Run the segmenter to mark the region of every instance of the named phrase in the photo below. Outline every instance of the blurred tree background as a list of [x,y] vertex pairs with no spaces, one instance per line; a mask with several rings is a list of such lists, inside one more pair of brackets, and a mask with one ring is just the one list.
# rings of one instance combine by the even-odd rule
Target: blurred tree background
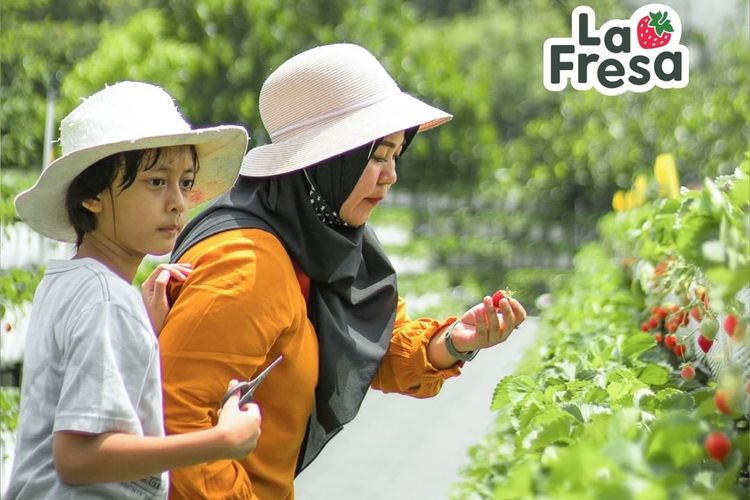
[[[714,46],[699,26],[685,25],[682,43],[688,45],[694,60],[687,88],[607,97],[592,91],[549,92],[542,86],[542,44],[550,36],[570,36],[570,13],[581,2],[569,0],[462,0],[437,2],[425,0],[113,0],[99,1],[3,0],[0,4],[0,122],[2,166],[37,171],[41,168],[47,92],[59,88],[55,124],[85,96],[117,80],[136,79],[160,84],[174,96],[189,121],[196,126],[223,123],[241,123],[251,131],[251,147],[268,141],[257,111],[258,92],[269,73],[288,57],[319,44],[347,41],[362,44],[375,54],[405,90],[453,113],[455,120],[417,140],[404,161],[393,203],[413,208],[413,234],[430,239],[431,259],[451,270],[452,285],[470,278],[489,290],[500,282],[530,294],[543,292],[554,269],[565,269],[577,246],[594,236],[596,218],[610,209],[613,192],[630,187],[635,174],[650,173],[657,153],[670,152],[676,157],[683,184],[730,171],[744,157],[750,134],[750,54],[746,20],[736,17]],[[599,26],[608,19],[627,19],[636,7],[612,0],[590,0]],[[744,13],[747,0],[735,7]]]

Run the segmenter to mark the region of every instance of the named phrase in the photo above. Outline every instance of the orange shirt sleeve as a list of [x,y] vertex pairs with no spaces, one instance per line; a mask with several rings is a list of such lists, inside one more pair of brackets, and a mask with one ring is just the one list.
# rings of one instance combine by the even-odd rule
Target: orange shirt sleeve
[[458,363],[447,369],[439,370],[432,366],[427,359],[427,346],[434,335],[458,318],[451,317],[442,322],[427,318],[412,320],[407,315],[405,300],[399,297],[393,335],[387,352],[372,384],[373,388],[386,392],[396,392],[419,398],[432,397],[438,393],[445,379],[459,375],[462,362]]
[[[291,495],[296,460],[311,409],[317,375],[317,340],[307,321],[304,301],[288,254],[272,234],[256,229],[243,229],[223,232],[203,240],[190,249],[180,260],[192,263],[194,269],[185,283],[171,290],[173,305],[159,338],[162,361],[165,425],[168,435],[210,428],[216,423],[220,401],[231,379],[247,380],[281,354],[285,356],[259,387],[254,397],[264,417],[261,427],[262,433],[255,451],[242,460],[223,460],[171,471],[170,499],[231,498],[285,498]],[[279,387],[294,388],[294,394],[285,393],[279,398]]]

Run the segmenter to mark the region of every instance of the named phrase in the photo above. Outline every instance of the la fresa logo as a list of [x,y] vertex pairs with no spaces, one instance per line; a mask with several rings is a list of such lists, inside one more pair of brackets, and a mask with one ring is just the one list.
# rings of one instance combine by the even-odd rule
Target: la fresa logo
[[548,38],[544,45],[544,87],[551,91],[561,91],[569,85],[576,90],[588,90],[593,88],[603,94],[613,96],[629,91],[636,92],[645,92],[655,87],[670,89],[686,87],[689,80],[689,55],[687,47],[680,44],[682,24],[678,14],[674,9],[662,4],[649,4],[637,9],[629,19],[616,19],[607,21],[598,28],[594,10],[588,6],[579,6],[574,9],[571,16],[571,38]]

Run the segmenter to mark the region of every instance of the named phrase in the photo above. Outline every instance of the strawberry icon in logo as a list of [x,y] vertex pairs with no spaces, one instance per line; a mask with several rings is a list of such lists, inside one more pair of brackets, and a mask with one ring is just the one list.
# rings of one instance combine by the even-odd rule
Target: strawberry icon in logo
[[642,48],[649,49],[661,47],[667,44],[671,38],[671,34],[674,30],[669,19],[666,11],[664,12],[649,13],[649,16],[644,16],[638,23],[637,30],[638,42]]

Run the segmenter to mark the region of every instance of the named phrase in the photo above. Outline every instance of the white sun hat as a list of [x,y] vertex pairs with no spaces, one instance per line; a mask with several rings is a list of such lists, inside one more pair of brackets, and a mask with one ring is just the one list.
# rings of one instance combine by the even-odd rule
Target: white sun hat
[[69,184],[82,172],[97,161],[118,152],[183,145],[195,145],[199,163],[199,169],[190,197],[193,205],[213,198],[230,188],[236,178],[248,141],[247,131],[242,126],[228,125],[193,130],[177,109],[171,96],[161,88],[147,83],[124,81],[107,87],[87,98],[61,121],[60,136],[62,156],[46,166],[34,186],[15,197],[15,206],[19,217],[35,231],[52,239],[68,242],[76,242],[76,233],[68,218],[65,202]]
[[262,121],[271,138],[272,143],[251,149],[243,159],[240,175],[255,177],[272,176],[300,169],[340,154],[392,133],[418,126],[420,132],[451,120],[451,115],[402,92],[377,59],[364,48],[353,44],[333,44],[314,48],[292,57],[277,68],[264,83],[260,93],[259,106]]

